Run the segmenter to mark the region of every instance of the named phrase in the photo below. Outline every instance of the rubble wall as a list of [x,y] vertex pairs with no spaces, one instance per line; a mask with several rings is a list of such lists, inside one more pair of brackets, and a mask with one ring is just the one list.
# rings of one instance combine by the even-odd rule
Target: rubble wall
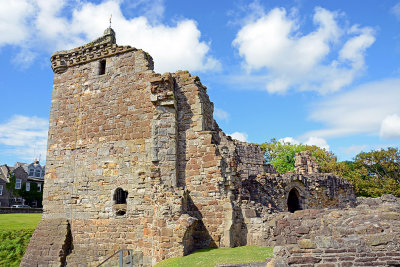
[[273,228],[272,235],[276,237],[274,245],[285,244],[293,244],[284,246],[278,246],[274,248],[274,259],[266,266],[323,266],[327,267],[352,266],[400,266],[400,201],[392,196],[383,196],[379,205],[370,205],[363,204],[353,208],[321,210],[298,211],[293,214],[280,214],[270,224]]

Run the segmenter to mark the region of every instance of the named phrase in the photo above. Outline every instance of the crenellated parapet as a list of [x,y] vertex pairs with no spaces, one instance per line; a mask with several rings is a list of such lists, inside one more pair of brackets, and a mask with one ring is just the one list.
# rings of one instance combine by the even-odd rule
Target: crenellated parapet
[[[53,72],[58,74],[66,71],[68,67],[86,63],[104,58],[113,56],[131,51],[142,51],[137,49],[130,46],[118,46],[116,43],[115,33],[113,29],[109,28],[105,30],[105,31],[103,36],[82,46],[69,50],[58,51],[52,54],[50,61]],[[147,60],[150,62],[150,66],[154,66],[152,57],[147,53],[143,51],[145,55]]]

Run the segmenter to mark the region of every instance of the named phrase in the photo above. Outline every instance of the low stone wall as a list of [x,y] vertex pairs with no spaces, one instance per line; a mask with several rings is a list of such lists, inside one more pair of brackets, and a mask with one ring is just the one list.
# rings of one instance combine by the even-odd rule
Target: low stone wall
[[[65,266],[66,262],[66,257],[72,248],[72,239],[69,221],[62,219],[48,219],[46,220],[41,220],[34,232],[25,254],[20,264],[21,267],[36,266]],[[53,240],[49,245],[48,241],[49,239]],[[35,239],[35,243],[31,241]]]
[[4,207],[0,207],[0,214],[18,213],[42,213],[43,211],[43,209],[41,208],[18,208]]
[[[362,251],[362,249],[353,248],[331,249],[333,248],[319,249],[300,249],[297,247],[282,247],[278,246],[273,251],[285,257],[285,259],[279,258],[272,259],[267,265],[267,267],[299,266],[334,267],[371,266],[400,266],[400,252],[396,251],[372,251],[368,250]],[[288,258],[287,255],[291,255]]]
[[292,214],[278,214],[274,221],[270,221],[271,234],[268,238],[268,245],[276,245],[274,249],[274,259],[266,266],[318,266],[322,267],[357,266],[400,266],[400,200],[391,196],[384,196],[378,199],[359,199],[358,203],[368,203],[372,205],[362,204],[354,208],[326,210],[311,210],[297,211]]
[[268,261],[268,258],[266,262],[262,262],[244,263],[222,263],[216,264],[216,266],[214,267],[265,267]]

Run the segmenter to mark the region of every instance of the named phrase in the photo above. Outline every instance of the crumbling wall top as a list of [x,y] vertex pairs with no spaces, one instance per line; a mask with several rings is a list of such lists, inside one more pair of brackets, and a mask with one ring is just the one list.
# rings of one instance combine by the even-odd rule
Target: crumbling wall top
[[319,167],[316,161],[315,162],[315,157],[312,156],[310,151],[303,151],[301,152],[296,154],[295,159],[295,170],[297,174],[302,174],[300,175],[319,173]]

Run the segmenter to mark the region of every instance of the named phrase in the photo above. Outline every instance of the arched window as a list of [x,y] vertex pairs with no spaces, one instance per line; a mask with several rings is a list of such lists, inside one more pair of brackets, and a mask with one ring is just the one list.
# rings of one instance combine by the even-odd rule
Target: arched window
[[128,192],[123,190],[122,188],[117,188],[114,193],[113,199],[115,204],[124,204],[128,203],[126,201],[128,194]]

